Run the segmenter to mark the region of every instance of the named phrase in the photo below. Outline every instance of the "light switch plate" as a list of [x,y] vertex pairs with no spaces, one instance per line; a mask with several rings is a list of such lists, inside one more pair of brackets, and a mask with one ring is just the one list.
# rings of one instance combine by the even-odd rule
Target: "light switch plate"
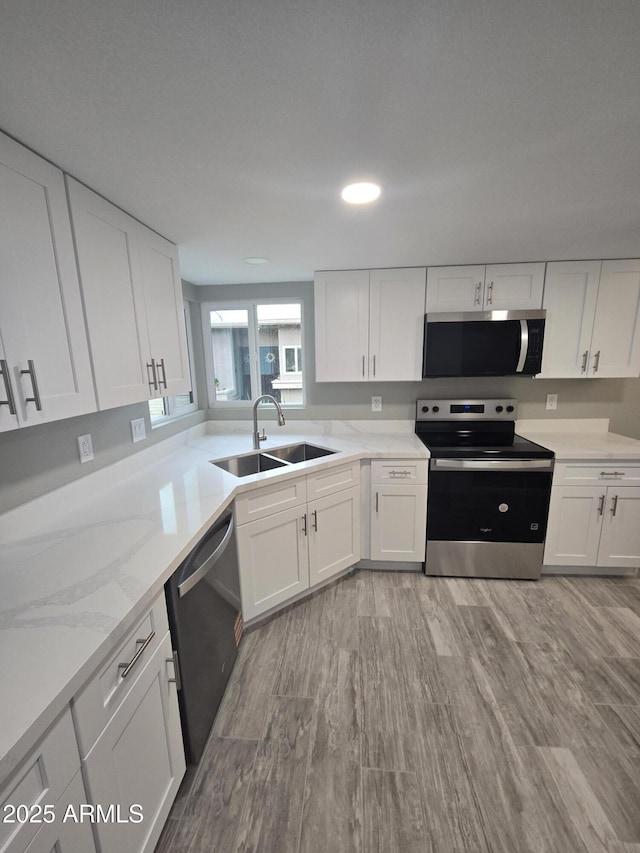
[[87,434],[82,436],[77,437],[78,449],[79,453],[80,463],[83,464],[94,459],[91,434]]
[[131,420],[131,431],[133,444],[146,439],[146,427],[144,418],[140,418]]
[[371,401],[371,412],[382,412],[382,396],[372,396]]
[[557,410],[558,398],[558,394],[547,394],[546,399],[546,410]]

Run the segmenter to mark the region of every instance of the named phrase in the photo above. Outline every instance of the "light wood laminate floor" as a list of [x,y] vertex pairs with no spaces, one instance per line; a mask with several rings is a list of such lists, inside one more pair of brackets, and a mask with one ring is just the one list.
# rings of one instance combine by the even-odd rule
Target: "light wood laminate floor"
[[202,762],[175,805],[157,849],[163,853],[405,853],[529,853],[640,853],[640,579],[546,578],[539,582],[446,579],[406,573],[356,572],[246,636]]

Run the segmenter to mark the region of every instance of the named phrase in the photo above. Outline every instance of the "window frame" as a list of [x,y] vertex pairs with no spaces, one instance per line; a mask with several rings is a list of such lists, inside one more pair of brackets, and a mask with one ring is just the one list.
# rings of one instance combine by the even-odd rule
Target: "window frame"
[[[252,406],[254,401],[261,393],[259,361],[257,309],[259,305],[298,304],[300,308],[300,349],[304,351],[305,345],[305,303],[301,295],[277,297],[265,297],[211,300],[201,303],[201,314],[203,335],[207,402],[210,409],[233,409],[246,410]],[[250,356],[251,400],[217,400],[215,395],[213,353],[210,343],[211,335],[210,312],[217,310],[248,310],[248,337]],[[299,410],[306,408],[307,402],[307,390],[306,361],[303,356],[303,368],[300,372],[302,383],[302,403],[280,403],[282,409]]]
[[183,298],[183,312],[185,320],[186,337],[191,385],[192,402],[176,410],[176,397],[181,395],[169,395],[162,397],[155,397],[148,401],[149,405],[162,399],[166,414],[153,418],[149,407],[149,413],[151,428],[159,427],[192,413],[198,410],[197,388],[195,383],[193,338],[189,300]]

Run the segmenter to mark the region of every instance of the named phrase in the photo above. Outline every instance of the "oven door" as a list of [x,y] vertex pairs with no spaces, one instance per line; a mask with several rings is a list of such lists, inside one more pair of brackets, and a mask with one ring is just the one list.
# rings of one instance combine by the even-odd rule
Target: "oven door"
[[548,459],[530,460],[511,460],[431,459],[428,494],[426,573],[473,577],[537,578],[540,574],[551,489],[553,461]]

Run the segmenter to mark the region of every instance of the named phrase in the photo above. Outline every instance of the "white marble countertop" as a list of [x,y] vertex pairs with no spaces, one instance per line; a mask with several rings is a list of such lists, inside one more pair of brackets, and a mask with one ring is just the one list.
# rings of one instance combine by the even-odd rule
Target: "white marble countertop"
[[557,421],[532,421],[517,421],[516,432],[520,435],[553,451],[557,461],[584,460],[640,460],[640,440],[610,432],[606,430],[607,420],[582,421],[561,420]]
[[245,422],[236,433],[207,434],[211,421],[0,516],[0,780],[2,784],[112,648],[161,591],[168,578],[208,528],[238,494],[267,482],[301,476],[312,470],[364,458],[428,458],[428,451],[412,432],[412,426],[392,424],[390,435],[368,430],[367,422],[317,428],[293,425],[298,434],[269,425],[271,434],[261,450],[305,440],[336,451],[335,455],[240,479],[211,464],[209,460],[251,451],[250,425]]

